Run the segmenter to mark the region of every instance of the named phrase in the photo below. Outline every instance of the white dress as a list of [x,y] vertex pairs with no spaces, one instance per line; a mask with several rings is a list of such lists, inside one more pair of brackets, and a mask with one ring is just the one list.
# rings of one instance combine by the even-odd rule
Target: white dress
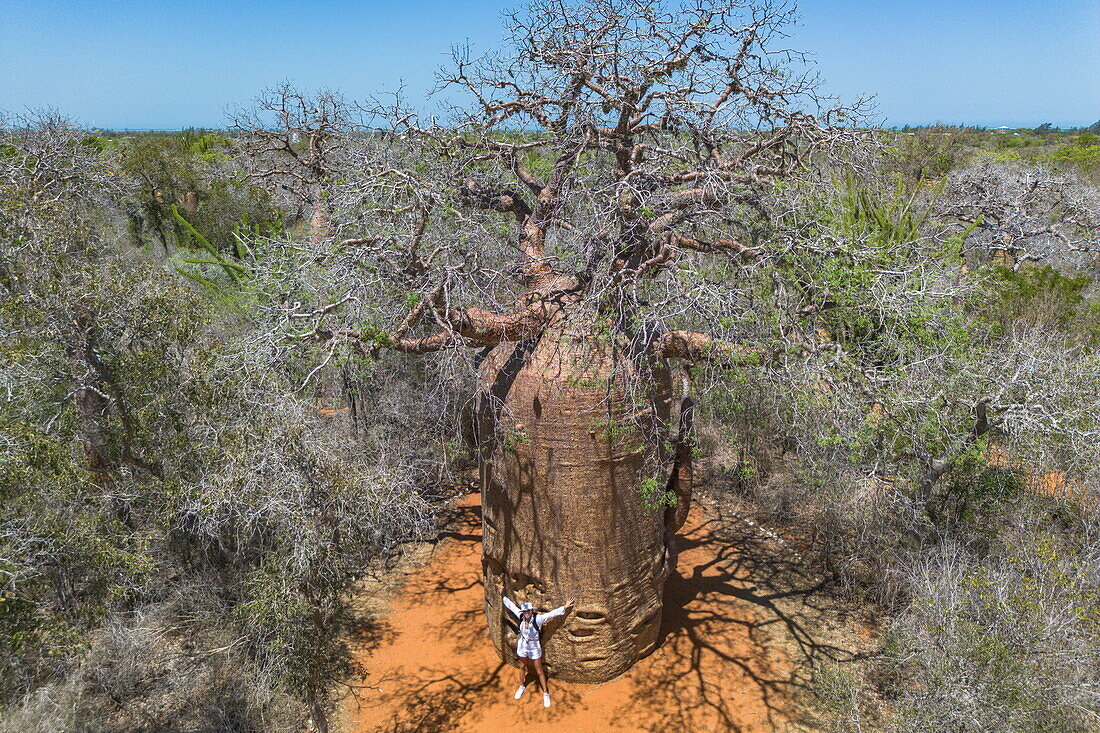
[[518,638],[516,652],[519,657],[534,659],[542,658],[542,650],[540,640],[540,630],[546,621],[564,615],[565,607],[563,606],[543,614],[537,614],[534,618],[534,623],[527,623],[522,620],[522,612],[518,606],[506,596],[502,596],[505,607],[520,621],[520,631]]

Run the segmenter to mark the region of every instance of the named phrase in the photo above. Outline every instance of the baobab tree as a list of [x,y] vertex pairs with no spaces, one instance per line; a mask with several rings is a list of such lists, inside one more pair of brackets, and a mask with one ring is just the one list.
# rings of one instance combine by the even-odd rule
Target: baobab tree
[[306,94],[286,82],[263,91],[251,106],[237,108],[232,112],[230,130],[237,134],[238,143],[243,149],[249,177],[271,191],[280,191],[308,212],[311,236],[317,241],[331,234],[331,216],[327,200],[332,179],[340,173],[349,134],[354,128],[354,109],[337,93],[330,91]]
[[[483,495],[485,602],[492,639],[506,659],[515,645],[499,601],[503,592],[545,607],[573,594],[578,600],[576,616],[548,641],[548,664],[562,679],[595,682],[623,672],[658,644],[664,582],[674,558],[669,539],[685,520],[692,493],[690,365],[708,360],[731,364],[782,356],[803,341],[792,328],[762,329],[738,283],[740,271],[772,257],[769,198],[778,181],[795,182],[812,158],[825,154],[847,134],[838,126],[852,110],[823,110],[812,75],[796,72],[805,59],[781,45],[794,8],[759,0],[674,4],[633,0],[538,1],[506,18],[508,41],[502,51],[477,59],[457,48],[436,92],[459,94],[446,122],[424,120],[395,98],[372,104],[374,136],[360,163],[367,173],[333,196],[334,209],[358,212],[345,234],[321,255],[341,261],[318,292],[319,308],[286,307],[296,340],[321,342],[329,360],[342,344],[366,354],[474,351],[479,378],[473,428]],[[374,305],[392,295],[405,299],[409,309],[377,323]]]

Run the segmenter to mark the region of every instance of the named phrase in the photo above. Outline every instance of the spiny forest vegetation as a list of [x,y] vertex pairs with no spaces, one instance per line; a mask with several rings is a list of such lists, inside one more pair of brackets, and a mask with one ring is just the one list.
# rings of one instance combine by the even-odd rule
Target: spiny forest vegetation
[[[435,535],[440,507],[478,470],[486,518],[486,601],[495,643],[507,654],[494,604],[523,569],[531,593],[639,613],[594,634],[608,651],[593,670],[568,660],[561,672],[602,679],[643,654],[694,482],[783,536],[841,592],[873,609],[881,624],[880,653],[857,669],[820,661],[815,689],[833,731],[1095,731],[1100,715],[1100,181],[1097,130],[869,129],[862,108],[818,97],[815,79],[781,42],[793,10],[752,1],[674,7],[630,0],[538,1],[505,19],[511,45],[481,58],[460,49],[439,77],[439,98],[454,97],[445,116],[422,118],[396,95],[357,101],[282,85],[239,107],[225,130],[130,134],[88,131],[51,112],[4,118],[0,141],[0,721],[17,731],[301,730],[304,721],[323,731],[356,669],[346,644],[362,619],[351,606],[359,580],[385,572],[403,543]],[[562,563],[561,516],[593,542],[615,545],[599,569]],[[634,568],[624,601],[591,580]],[[577,473],[550,471],[556,447]],[[603,536],[611,512],[622,535]],[[540,424],[542,410],[567,417]]]

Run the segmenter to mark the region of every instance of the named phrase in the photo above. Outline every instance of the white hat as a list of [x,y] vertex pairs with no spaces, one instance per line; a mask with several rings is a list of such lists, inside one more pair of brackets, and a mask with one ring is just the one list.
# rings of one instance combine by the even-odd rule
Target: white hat
[[520,608],[521,612],[525,611],[529,611],[534,609],[533,605],[529,602],[522,603]]

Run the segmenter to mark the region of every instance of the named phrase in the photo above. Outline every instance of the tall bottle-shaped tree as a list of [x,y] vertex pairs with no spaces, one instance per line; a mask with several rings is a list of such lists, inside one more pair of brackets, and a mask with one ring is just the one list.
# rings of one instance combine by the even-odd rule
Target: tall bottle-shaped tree
[[271,192],[281,192],[296,206],[305,209],[311,238],[316,242],[333,235],[332,217],[328,198],[333,181],[343,171],[348,137],[354,128],[354,109],[338,93],[327,91],[307,95],[287,83],[262,91],[252,105],[232,110],[230,129],[243,153],[247,176]]
[[[513,653],[515,629],[501,606],[501,593],[548,608],[576,595],[578,612],[547,640],[547,663],[561,679],[596,682],[624,671],[659,643],[663,584],[672,560],[668,538],[684,522],[691,497],[690,405],[686,366],[704,359],[753,360],[791,346],[780,327],[764,338],[751,317],[731,318],[740,269],[766,256],[770,191],[843,134],[818,112],[812,79],[789,71],[794,53],[774,50],[794,10],[762,1],[727,0],[683,5],[633,0],[537,1],[506,18],[508,41],[503,51],[476,60],[460,48],[438,86],[459,94],[446,123],[423,120],[398,101],[376,101],[367,177],[333,196],[334,207],[358,215],[362,236],[341,241],[326,256],[342,260],[341,278],[358,272],[360,286],[340,297],[337,281],[327,283],[333,304],[293,316],[316,321],[296,337],[321,341],[331,355],[340,343],[377,354],[384,349],[410,354],[477,349],[472,361],[479,373],[474,430],[483,496],[485,601],[491,637],[505,659]],[[403,291],[410,308],[389,323],[365,322],[388,294]]]

